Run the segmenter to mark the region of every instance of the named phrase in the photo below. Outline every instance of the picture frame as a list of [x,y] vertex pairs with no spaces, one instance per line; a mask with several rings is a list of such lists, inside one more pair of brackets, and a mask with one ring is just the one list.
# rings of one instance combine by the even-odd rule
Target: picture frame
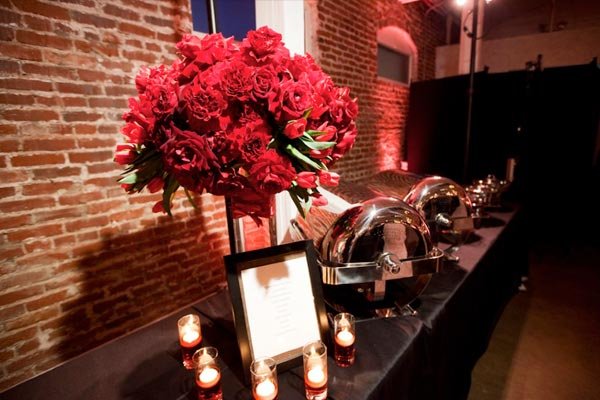
[[329,326],[323,296],[323,292],[316,252],[312,240],[305,240],[266,248],[224,256],[227,275],[227,281],[232,304],[236,332],[246,384],[250,382],[249,366],[254,359],[261,357],[270,357],[275,359],[280,372],[302,364],[302,345],[317,340],[327,341]]

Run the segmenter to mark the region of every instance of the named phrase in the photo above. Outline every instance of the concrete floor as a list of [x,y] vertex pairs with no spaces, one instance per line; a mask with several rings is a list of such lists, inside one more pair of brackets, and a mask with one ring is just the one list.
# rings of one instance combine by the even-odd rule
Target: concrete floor
[[569,245],[536,245],[530,253],[530,274],[526,292],[520,292],[509,303],[496,327],[487,351],[477,364],[472,375],[472,384],[469,400],[600,400],[600,246],[589,244]]

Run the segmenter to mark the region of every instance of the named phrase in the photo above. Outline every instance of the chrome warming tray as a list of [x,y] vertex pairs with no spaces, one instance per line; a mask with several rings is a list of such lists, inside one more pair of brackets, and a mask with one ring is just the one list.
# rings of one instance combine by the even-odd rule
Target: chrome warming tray
[[421,213],[430,229],[433,243],[437,245],[440,241],[454,245],[464,244],[471,236],[475,228],[475,220],[476,216],[473,212],[472,202],[466,191],[455,182],[447,178],[439,176],[423,176],[400,170],[388,170],[379,173],[365,180],[365,186],[376,194],[396,197],[402,199]]
[[[373,197],[355,204],[346,203],[348,207],[345,211],[335,212],[322,208],[312,208],[305,218],[299,217],[292,221],[292,239],[313,239],[320,255],[321,275],[327,304],[338,311],[349,311],[359,315],[391,316],[404,311],[408,305],[424,290],[431,278],[431,274],[441,270],[443,252],[432,243],[428,226],[417,210],[399,199],[388,197]],[[362,186],[353,184],[341,188],[357,198],[369,197],[370,191]],[[341,198],[330,193],[327,199],[337,199]]]

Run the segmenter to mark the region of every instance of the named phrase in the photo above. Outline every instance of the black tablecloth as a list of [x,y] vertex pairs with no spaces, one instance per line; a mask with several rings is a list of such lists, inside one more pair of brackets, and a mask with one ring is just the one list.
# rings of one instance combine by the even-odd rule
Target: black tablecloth
[[[429,285],[419,298],[420,305],[416,316],[361,320],[357,322],[356,363],[351,368],[339,368],[329,357],[329,398],[335,400],[358,399],[464,399],[468,394],[471,370],[485,350],[494,326],[506,303],[514,293],[527,262],[527,255],[520,214],[513,212],[493,214],[492,223],[476,232],[480,239],[459,249],[460,262],[433,277]],[[228,291],[222,290],[201,302],[119,339],[91,351],[52,370],[0,394],[0,399],[88,400],[145,399],[195,399],[195,389],[192,374],[181,366],[175,321],[181,316],[194,311],[201,315],[204,343],[219,348],[223,378],[224,399],[251,399],[250,390],[244,386]],[[305,399],[301,366],[279,374],[280,400]]]

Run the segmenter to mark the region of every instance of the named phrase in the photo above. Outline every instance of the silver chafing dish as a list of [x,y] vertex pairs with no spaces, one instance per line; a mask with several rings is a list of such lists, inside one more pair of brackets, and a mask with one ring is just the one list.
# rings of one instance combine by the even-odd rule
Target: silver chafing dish
[[441,241],[457,246],[466,242],[475,229],[473,208],[471,200],[465,190],[455,182],[447,178],[439,176],[423,176],[399,170],[389,170],[378,173],[365,181],[365,186],[378,195],[385,195],[400,198],[420,212],[428,225],[432,236],[433,243],[437,245]]
[[[326,300],[337,311],[348,310],[358,314],[369,313],[381,316],[393,315],[412,301],[422,292],[431,278],[431,274],[441,270],[443,252],[434,246],[427,224],[418,211],[401,200],[390,197],[372,197],[351,206],[341,213],[332,212],[319,208],[313,208],[304,219],[299,217],[292,221],[293,231],[292,237],[296,239],[313,238],[321,257],[320,262]],[[352,184],[341,188],[357,198],[369,196],[370,191],[359,185]]]

